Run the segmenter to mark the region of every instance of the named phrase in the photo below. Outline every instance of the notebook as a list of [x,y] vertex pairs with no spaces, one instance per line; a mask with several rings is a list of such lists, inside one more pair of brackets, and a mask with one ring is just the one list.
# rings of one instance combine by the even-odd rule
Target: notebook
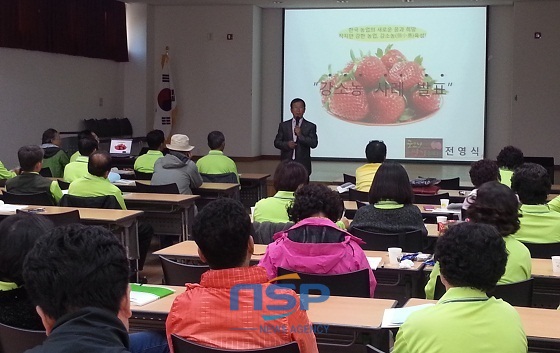
[[160,286],[141,285],[133,283],[129,285],[131,286],[130,296],[130,300],[131,304],[135,305],[140,306],[150,303],[166,296],[170,295],[176,291],[172,289]]

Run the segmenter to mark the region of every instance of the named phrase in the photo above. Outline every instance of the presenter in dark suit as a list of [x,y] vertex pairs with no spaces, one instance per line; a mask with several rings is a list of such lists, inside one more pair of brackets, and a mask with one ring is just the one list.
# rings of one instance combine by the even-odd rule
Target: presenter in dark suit
[[303,116],[305,112],[305,103],[301,98],[296,98],[291,101],[290,107],[293,118],[287,121],[281,122],[279,125],[278,132],[274,141],[274,146],[281,150],[281,160],[293,160],[302,164],[307,170],[309,175],[311,175],[311,163],[310,150],[317,147],[318,143],[318,139],[316,131],[316,125],[304,119]]

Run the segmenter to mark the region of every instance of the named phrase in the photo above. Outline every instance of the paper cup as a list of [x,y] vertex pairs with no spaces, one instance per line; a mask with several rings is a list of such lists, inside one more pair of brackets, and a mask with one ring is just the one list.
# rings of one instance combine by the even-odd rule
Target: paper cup
[[443,209],[447,209],[449,205],[449,199],[440,199],[440,207]]
[[552,269],[554,273],[559,273],[560,275],[560,256],[552,256]]
[[391,247],[393,248],[388,248],[389,258],[389,263],[392,264],[398,264],[398,259],[401,257],[402,253],[402,249],[397,247]]
[[440,232],[444,231],[447,227],[448,221],[446,216],[437,216],[436,218],[437,224],[437,228],[438,232]]

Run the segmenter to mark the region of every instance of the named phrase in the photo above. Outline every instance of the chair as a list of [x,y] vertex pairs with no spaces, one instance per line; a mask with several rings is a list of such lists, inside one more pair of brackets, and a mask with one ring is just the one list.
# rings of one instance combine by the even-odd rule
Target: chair
[[70,183],[63,181],[59,179],[57,181],[61,190],[68,190]]
[[349,189],[349,200],[352,201],[358,201],[367,202],[369,201],[368,196],[368,192],[360,191],[359,191],[355,189]]
[[[55,226],[59,226],[71,224],[76,223],[80,223],[81,220],[80,215],[78,210],[67,211],[69,212],[57,213],[41,213],[41,215],[47,218],[52,221]],[[16,210],[16,213],[29,213],[29,211],[23,210]]]
[[560,243],[547,243],[543,244],[529,243],[522,243],[529,249],[532,258],[549,259],[553,256],[560,255]]
[[179,188],[178,190],[177,184],[173,183],[174,184],[154,185],[150,185],[139,182],[136,183],[136,188],[137,192],[146,193],[152,193],[175,194],[179,194]]
[[369,353],[386,353],[381,350],[373,346],[368,344],[367,346],[366,344],[366,352]]
[[427,204],[440,205],[441,201],[439,201],[443,198],[444,199],[449,199],[449,193],[441,193],[443,194],[429,195],[421,195],[415,194],[414,197],[414,203],[417,204]]
[[2,197],[4,203],[9,204],[31,205],[52,206],[55,204],[53,199],[50,193],[46,192],[39,193],[33,194],[15,194],[10,192],[4,191]]
[[515,306],[531,307],[532,305],[533,281],[533,277],[523,281],[513,283],[496,285],[495,288],[487,292],[487,296],[493,296],[501,299],[509,303],[510,305]]
[[369,205],[370,204],[365,202],[359,201],[357,199],[356,204],[358,209],[365,206]]
[[135,179],[138,180],[151,180],[153,173],[149,173],[141,172],[136,170],[134,171],[135,175]]
[[[369,272],[368,268],[347,273],[339,274],[313,274],[296,272],[301,279],[286,279],[277,281],[276,284],[290,284],[295,285],[295,292],[300,294],[300,284],[321,284],[326,286],[329,288],[331,296],[339,296],[370,298]],[[294,273],[293,271],[279,267],[277,272],[278,276]],[[312,291],[309,294],[319,294]]]
[[182,286],[186,283],[199,283],[202,274],[209,270],[209,265],[192,265],[180,263],[169,259],[163,256],[159,256],[163,271],[165,284],[172,285]]
[[231,172],[230,173],[218,174],[210,174],[200,173],[204,182],[221,183],[233,183],[237,184],[238,182],[237,176],[235,173]]
[[390,234],[391,233],[380,233],[368,231],[354,227],[352,227],[350,233],[360,238],[367,243],[360,246],[365,250],[371,250],[386,251],[390,247],[400,247],[405,252],[416,252],[423,251],[427,241],[427,237],[423,235],[421,230]]
[[112,195],[101,196],[91,197],[82,197],[70,195],[63,195],[60,201],[60,206],[69,207],[99,208],[110,209],[122,209],[116,198]]
[[457,177],[456,178],[446,179],[441,179],[439,183],[436,185],[442,189],[449,190],[459,190],[460,183],[460,179],[461,178]]
[[47,337],[45,331],[39,331],[17,328],[0,323],[0,352],[5,353],[21,353],[38,345],[42,344]]
[[45,167],[40,170],[39,174],[44,177],[53,177],[51,169],[49,167]]
[[187,340],[174,334],[171,335],[172,341],[172,345],[174,353],[215,353],[226,352],[249,353],[300,353],[297,342],[294,341],[280,346],[260,349],[251,349],[235,350],[215,348],[202,345]]
[[343,173],[343,182],[346,183],[351,183],[355,185],[356,183],[356,178],[355,176]]

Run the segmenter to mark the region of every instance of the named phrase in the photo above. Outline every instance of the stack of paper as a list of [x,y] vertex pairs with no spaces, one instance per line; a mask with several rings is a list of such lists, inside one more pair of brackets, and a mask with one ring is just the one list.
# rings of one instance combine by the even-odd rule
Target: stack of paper
[[385,309],[384,314],[382,321],[382,328],[391,328],[398,327],[404,323],[405,321],[412,313],[434,305],[436,304],[425,304],[413,306],[398,308]]
[[174,290],[166,287],[145,285],[135,284],[130,284],[131,290],[130,294],[130,298],[131,304],[135,305],[140,306],[147,304],[164,297],[169,295],[175,292]]

